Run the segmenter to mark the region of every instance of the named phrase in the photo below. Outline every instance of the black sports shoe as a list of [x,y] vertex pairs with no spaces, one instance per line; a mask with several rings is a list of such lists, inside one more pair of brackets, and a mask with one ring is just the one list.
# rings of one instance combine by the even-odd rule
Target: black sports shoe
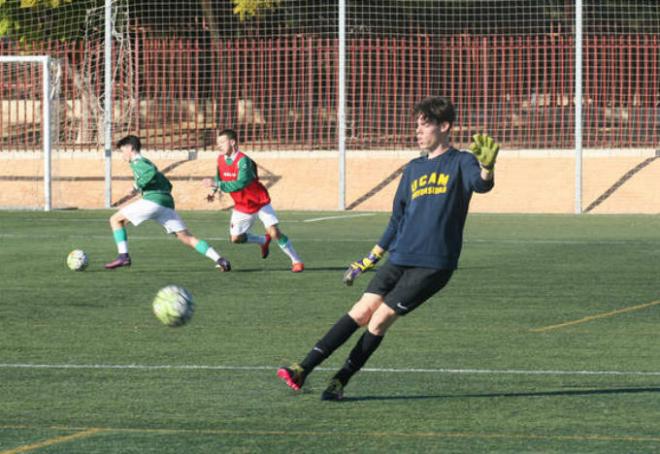
[[277,372],[277,376],[286,382],[289,387],[297,391],[303,386],[305,380],[305,376],[304,369],[297,362],[288,367],[283,367],[279,368]]
[[226,259],[222,257],[221,257],[217,260],[216,264],[216,268],[217,268],[222,272],[227,272],[231,271],[231,266],[230,262]]
[[328,401],[338,401],[343,399],[343,390],[344,386],[338,378],[332,378],[328,386],[323,392],[321,396],[321,400]]

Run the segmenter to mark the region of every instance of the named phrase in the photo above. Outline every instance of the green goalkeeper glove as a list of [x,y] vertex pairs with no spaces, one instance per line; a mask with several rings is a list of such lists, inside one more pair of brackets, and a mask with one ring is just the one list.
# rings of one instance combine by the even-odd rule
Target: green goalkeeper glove
[[473,142],[470,146],[469,149],[475,156],[480,163],[481,167],[487,170],[493,170],[500,145],[495,143],[493,138],[485,134],[475,134],[473,137]]
[[351,286],[353,282],[360,274],[373,268],[383,256],[381,252],[375,247],[374,247],[368,256],[352,263],[350,265],[344,275],[343,281],[347,286]]

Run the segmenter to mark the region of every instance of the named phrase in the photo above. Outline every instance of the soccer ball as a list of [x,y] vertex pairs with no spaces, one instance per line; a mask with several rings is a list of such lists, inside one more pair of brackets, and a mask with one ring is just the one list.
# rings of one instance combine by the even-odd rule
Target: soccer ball
[[190,320],[194,311],[194,302],[191,293],[184,288],[174,285],[169,285],[159,290],[152,304],[153,312],[160,321],[166,325],[172,327],[182,326]]
[[66,261],[68,268],[74,271],[82,271],[86,269],[88,265],[88,256],[84,251],[79,249],[75,249],[68,254]]

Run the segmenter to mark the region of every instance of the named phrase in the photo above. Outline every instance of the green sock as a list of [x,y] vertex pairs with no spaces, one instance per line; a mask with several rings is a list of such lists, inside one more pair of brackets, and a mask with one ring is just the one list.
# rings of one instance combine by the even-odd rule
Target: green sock
[[115,230],[113,230],[113,234],[115,242],[118,243],[122,241],[127,241],[127,232],[124,226],[120,228]]
[[220,257],[219,253],[204,240],[199,240],[195,246],[195,250],[201,254],[207,257],[216,263]]
[[205,240],[200,240],[195,246],[195,248],[200,254],[205,255],[210,246]]
[[113,234],[114,240],[117,246],[118,251],[120,254],[124,253],[128,253],[127,238],[127,232],[124,226],[117,229],[113,230]]

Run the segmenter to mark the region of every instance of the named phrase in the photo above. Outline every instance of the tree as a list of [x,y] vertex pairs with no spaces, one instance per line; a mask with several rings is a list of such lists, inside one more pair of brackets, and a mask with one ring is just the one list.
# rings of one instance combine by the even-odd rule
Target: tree
[[274,8],[279,1],[277,0],[232,0],[233,5],[234,3],[233,13],[239,15],[241,21],[242,21],[249,17],[253,18],[258,16],[261,11]]
[[0,0],[0,36],[25,43],[48,39],[53,39],[65,41],[79,37],[81,26],[84,22],[87,10],[96,2],[89,0]]

